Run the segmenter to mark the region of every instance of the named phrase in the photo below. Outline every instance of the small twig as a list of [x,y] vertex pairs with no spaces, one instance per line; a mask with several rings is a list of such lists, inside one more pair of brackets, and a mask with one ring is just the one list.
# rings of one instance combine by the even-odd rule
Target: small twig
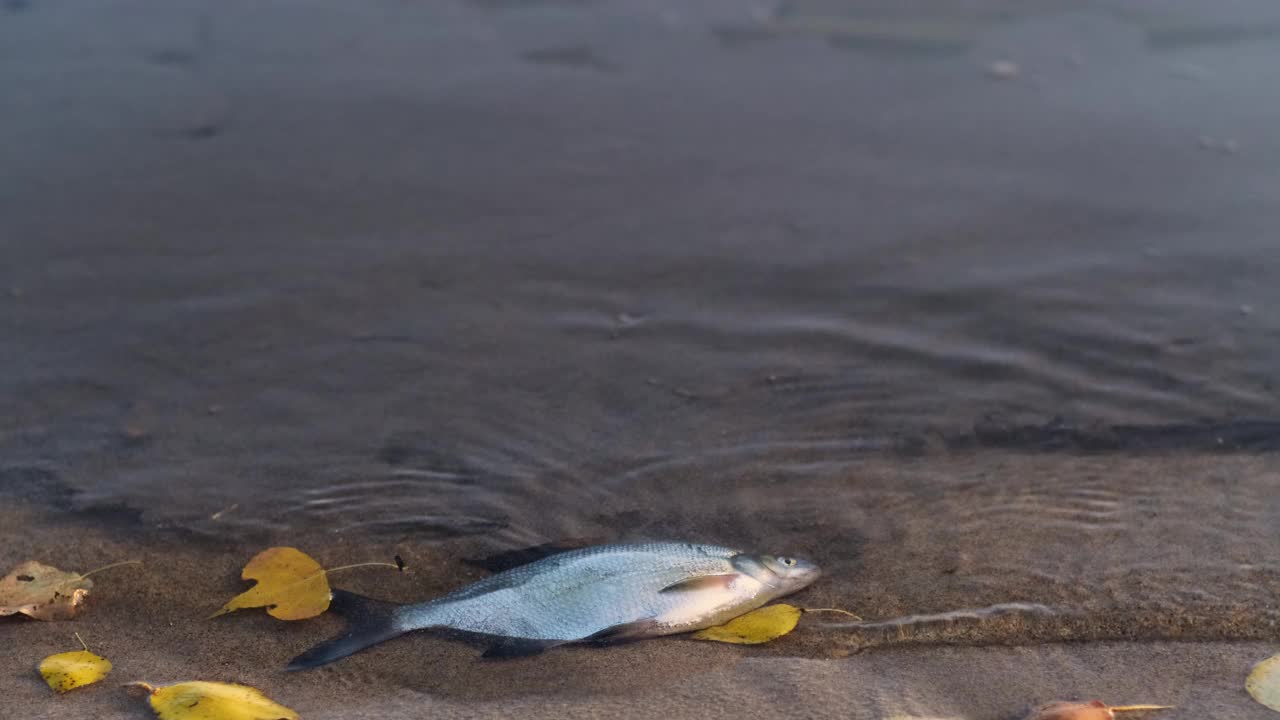
[[78,632],[73,632],[74,636],[80,643],[86,652],[90,652],[87,645]]
[[1123,712],[1150,711],[1168,709],[1173,709],[1174,706],[1167,706],[1140,704],[1138,705],[1114,706],[1107,708],[1113,712]]
[[676,396],[688,400],[695,400],[699,399],[699,395],[694,392],[678,386],[669,385],[654,378],[647,378],[645,383],[653,387],[667,390]]

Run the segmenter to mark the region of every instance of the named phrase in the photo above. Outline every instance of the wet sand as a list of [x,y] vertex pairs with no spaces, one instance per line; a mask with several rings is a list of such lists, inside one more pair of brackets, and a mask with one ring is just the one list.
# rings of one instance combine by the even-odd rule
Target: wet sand
[[[115,682],[217,679],[253,684],[309,718],[508,717],[889,717],[1006,719],[1050,698],[1178,704],[1165,718],[1266,718],[1241,688],[1250,665],[1280,649],[1280,376],[1280,257],[1273,249],[1280,195],[1275,3],[1103,2],[842,3],[808,0],[751,8],[735,2],[254,2],[0,2],[0,529],[0,570],[31,558],[79,571],[134,557],[147,564],[101,575],[86,616],[70,624],[0,620],[0,717],[148,717]],[[242,586],[238,568],[264,546],[295,544],[329,566],[404,556],[410,572],[354,571],[336,584],[395,601],[428,598],[483,576],[474,559],[564,538],[699,540],[814,556],[828,574],[796,602],[858,611],[865,626],[814,616],[778,644],[744,649],[671,639],[494,664],[468,645],[422,636],[398,640],[316,673],[282,674],[283,662],[341,626],[334,617],[286,625],[257,612],[203,619]],[[116,664],[110,683],[53,699],[33,671],[41,656],[75,647],[73,630]]]
[[[635,483],[629,502],[686,504],[690,511],[636,532],[643,536],[725,536],[748,547],[800,547],[823,564],[828,576],[794,599],[803,606],[844,606],[865,616],[865,625],[809,615],[794,634],[767,647],[743,648],[671,638],[608,648],[570,648],[519,661],[482,661],[474,644],[419,634],[397,639],[317,672],[282,673],[286,660],[342,627],[336,616],[288,624],[251,610],[212,620],[205,616],[242,588],[238,568],[258,548],[277,543],[296,544],[330,566],[402,555],[409,571],[356,570],[334,580],[336,585],[390,600],[411,601],[439,594],[485,574],[470,562],[493,548],[482,538],[427,542],[410,533],[377,539],[323,531],[267,534],[250,543],[87,512],[53,511],[26,503],[9,504],[0,518],[7,558],[33,557],[81,570],[125,558],[143,559],[145,567],[117,569],[98,577],[91,606],[77,622],[5,621],[5,691],[30,718],[103,711],[103,717],[146,716],[114,683],[136,680],[158,683],[197,678],[250,683],[311,718],[412,717],[425,712],[446,717],[587,717],[736,716],[744,706],[765,717],[924,717],[1015,718],[1028,706],[1059,697],[1176,704],[1169,717],[1267,717],[1242,689],[1250,667],[1280,647],[1276,521],[1276,461],[1269,456],[1095,457],[959,454],[908,462],[871,455],[858,463],[857,481],[793,483],[788,511],[761,514],[749,480],[713,508],[678,500],[680,481]],[[33,669],[40,657],[74,646],[73,630],[116,664],[110,683],[53,699]],[[1108,508],[1086,490],[1097,471],[1125,477],[1133,497]],[[879,482],[891,483],[903,493],[891,507],[873,507],[864,499]],[[1203,519],[1200,508],[1224,506],[1231,523]],[[601,526],[593,531],[598,540],[628,539]],[[987,496],[985,504],[953,503],[974,492]],[[799,498],[811,506],[809,517],[795,515]],[[1059,525],[1043,522],[1049,509]]]

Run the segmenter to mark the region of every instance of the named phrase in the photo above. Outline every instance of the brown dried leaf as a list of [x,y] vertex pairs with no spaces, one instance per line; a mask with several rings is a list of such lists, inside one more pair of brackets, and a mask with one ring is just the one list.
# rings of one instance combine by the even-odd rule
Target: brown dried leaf
[[0,581],[0,616],[23,614],[38,620],[50,621],[71,619],[79,613],[93,581],[78,573],[65,571],[34,561],[28,561],[16,567]]

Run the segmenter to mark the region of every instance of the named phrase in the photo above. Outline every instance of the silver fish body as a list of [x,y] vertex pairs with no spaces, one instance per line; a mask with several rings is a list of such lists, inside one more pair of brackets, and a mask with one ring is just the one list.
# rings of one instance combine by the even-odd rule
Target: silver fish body
[[419,604],[369,608],[366,599],[344,593],[343,602],[358,605],[351,633],[312,649],[292,662],[291,670],[324,664],[401,633],[438,627],[497,639],[488,655],[522,655],[567,643],[630,639],[680,633],[718,625],[810,584],[821,574],[815,564],[785,556],[753,555],[714,545],[671,542],[587,547],[553,555],[529,564],[499,573],[439,598]]

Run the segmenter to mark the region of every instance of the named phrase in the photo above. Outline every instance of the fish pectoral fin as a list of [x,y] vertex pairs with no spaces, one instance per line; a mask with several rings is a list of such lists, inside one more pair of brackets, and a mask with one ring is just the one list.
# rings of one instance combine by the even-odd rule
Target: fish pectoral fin
[[739,576],[736,572],[726,574],[708,575],[691,578],[668,586],[659,591],[662,593],[695,591],[702,590],[721,590],[728,589]]
[[645,619],[608,627],[585,638],[580,642],[587,643],[600,644],[617,643],[635,640],[651,635],[657,624],[653,619]]
[[481,656],[485,658],[510,658],[525,657],[538,654],[548,649],[568,643],[564,640],[553,640],[507,637],[495,638]]

